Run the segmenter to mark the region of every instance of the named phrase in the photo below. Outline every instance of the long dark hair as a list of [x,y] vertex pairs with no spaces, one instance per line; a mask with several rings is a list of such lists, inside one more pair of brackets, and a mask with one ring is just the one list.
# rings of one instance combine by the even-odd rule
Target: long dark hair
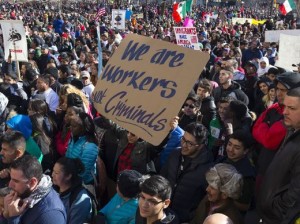
[[79,117],[82,122],[82,127],[84,131],[84,135],[86,136],[87,140],[88,141],[96,144],[97,146],[98,144],[98,142],[96,137],[95,126],[93,121],[91,117],[87,114],[83,112],[78,114]]
[[72,158],[62,157],[59,159],[58,159],[56,163],[60,165],[65,176],[71,175],[70,183],[70,187],[71,186],[75,185],[83,180],[81,178],[79,175],[84,172],[84,166],[80,159],[76,158]]

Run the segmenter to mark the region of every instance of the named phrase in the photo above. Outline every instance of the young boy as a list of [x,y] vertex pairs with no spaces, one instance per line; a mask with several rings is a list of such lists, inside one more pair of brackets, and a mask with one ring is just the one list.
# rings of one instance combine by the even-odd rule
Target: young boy
[[168,207],[170,204],[170,199],[172,191],[169,181],[163,177],[158,175],[154,175],[147,179],[141,184],[140,189],[141,187],[141,192],[139,196],[139,209],[137,209],[136,218],[136,223],[144,224],[151,223],[159,224],[161,223],[180,224],[179,220],[175,214],[175,213],[171,211]]

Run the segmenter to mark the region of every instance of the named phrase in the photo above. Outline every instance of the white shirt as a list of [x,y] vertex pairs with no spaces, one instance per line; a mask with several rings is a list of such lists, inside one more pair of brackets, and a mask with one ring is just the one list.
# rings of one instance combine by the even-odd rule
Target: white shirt
[[[48,104],[49,108],[51,111],[56,112],[56,110],[59,104],[59,97],[55,91],[50,87],[49,88],[49,89],[42,93],[40,94],[44,95],[46,103]],[[34,95],[38,93],[38,91],[36,90]]]
[[95,87],[92,83],[89,84],[83,87],[82,91],[87,95],[90,100],[91,98],[91,96],[93,91]]

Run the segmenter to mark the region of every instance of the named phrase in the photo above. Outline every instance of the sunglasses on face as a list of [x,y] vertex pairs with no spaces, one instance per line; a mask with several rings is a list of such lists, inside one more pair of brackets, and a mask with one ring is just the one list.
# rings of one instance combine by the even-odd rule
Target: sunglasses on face
[[182,106],[187,107],[191,108],[189,109],[194,109],[196,106],[193,104],[187,104],[187,103]]

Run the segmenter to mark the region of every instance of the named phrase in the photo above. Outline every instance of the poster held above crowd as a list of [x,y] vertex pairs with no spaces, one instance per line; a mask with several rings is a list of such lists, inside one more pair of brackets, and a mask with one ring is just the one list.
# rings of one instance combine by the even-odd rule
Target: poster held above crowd
[[168,124],[169,120],[177,114],[190,90],[207,62],[209,58],[207,54],[201,52],[188,49],[172,44],[132,34],[128,36],[124,39],[116,52],[105,67],[99,79],[93,95],[94,104],[99,113],[104,115],[129,131],[137,135],[146,141],[154,145],[159,145],[169,132]]

